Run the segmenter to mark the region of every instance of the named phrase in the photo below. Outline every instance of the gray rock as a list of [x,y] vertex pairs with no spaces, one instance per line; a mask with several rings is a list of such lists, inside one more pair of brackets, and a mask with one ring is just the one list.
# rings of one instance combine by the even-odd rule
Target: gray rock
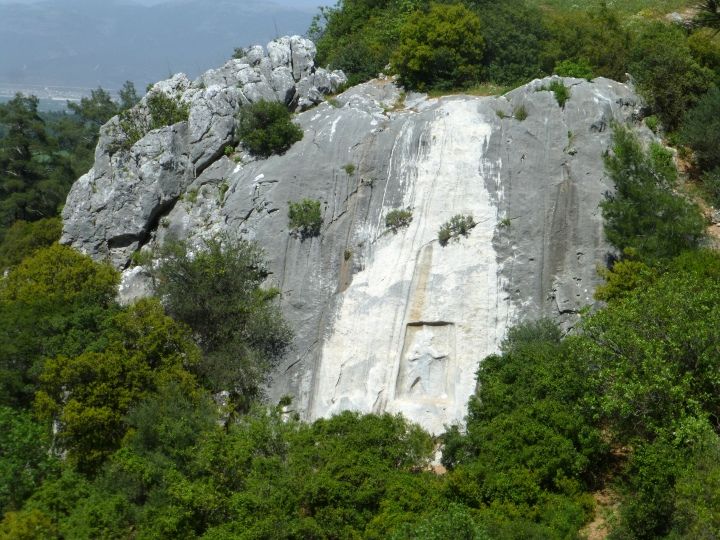
[[[325,94],[335,92],[347,80],[341,72],[323,73],[321,90],[313,85],[315,44],[298,36],[280,39],[268,45],[269,56],[262,47],[255,46],[246,50],[243,58],[230,60],[220,68],[209,70],[192,83],[182,73],[154,84],[149,94],[162,93],[189,105],[189,121],[149,132],[130,148],[121,148],[125,137],[117,117],[102,128],[93,169],[73,186],[63,213],[64,227],[61,241],[97,258],[108,259],[119,268],[126,268],[133,252],[147,242],[161,215],[170,209],[192,181],[221,156],[227,145],[235,145],[236,114],[243,105],[260,101],[281,101],[294,110],[301,100],[304,108],[322,101]],[[146,96],[133,111],[141,120],[150,121]]]
[[[454,96],[436,99],[413,93],[402,102],[400,89],[390,80],[376,80],[353,88],[296,117],[306,136],[283,155],[262,160],[218,158],[196,175],[183,176],[164,151],[156,165],[145,151],[145,167],[155,167],[136,182],[134,169],[128,176],[129,187],[102,174],[102,195],[91,205],[91,179],[107,168],[107,155],[99,150],[94,170],[76,183],[65,210],[65,239],[97,257],[104,257],[111,239],[128,230],[134,240],[111,258],[119,266],[140,243],[157,248],[171,234],[195,244],[220,232],[256,240],[266,251],[272,273],[270,281],[282,291],[281,307],[296,335],[293,348],[276,371],[269,393],[271,400],[290,393],[306,419],[346,410],[401,412],[434,432],[463,418],[479,360],[496,351],[508,327],[523,317],[550,316],[570,329],[582,307],[591,303],[593,291],[600,280],[595,269],[611,251],[604,238],[598,203],[612,186],[604,172],[602,155],[610,146],[612,121],[625,122],[647,138],[653,135],[637,121],[642,104],[630,87],[605,79],[562,79],[572,95],[562,109],[551,92],[542,90],[552,79],[534,81],[501,97]],[[320,200],[324,219],[321,236],[303,240],[289,231],[287,203],[305,198]],[[477,224],[468,236],[441,248],[437,240],[438,229],[455,214],[472,214]],[[297,83],[298,108],[317,101],[311,90],[325,88],[328,74],[318,71]],[[413,220],[394,234],[385,228],[385,216],[395,208],[411,208]],[[290,37],[267,47],[273,65],[290,57]],[[142,291],[146,278],[136,269],[124,272],[125,291]],[[150,200],[164,200],[162,223],[142,216],[152,213]],[[188,145],[177,149],[177,166],[207,152],[190,153]],[[523,122],[510,116],[521,104],[529,114]],[[191,198],[175,195],[183,189],[195,195]]]

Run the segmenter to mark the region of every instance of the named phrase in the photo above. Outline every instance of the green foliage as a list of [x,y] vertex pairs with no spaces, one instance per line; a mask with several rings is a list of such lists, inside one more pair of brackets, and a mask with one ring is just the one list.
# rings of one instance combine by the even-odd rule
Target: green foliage
[[644,260],[654,261],[674,257],[682,251],[696,246],[704,233],[704,219],[696,206],[673,192],[677,175],[670,153],[654,143],[646,152],[631,131],[616,125],[614,133],[612,153],[605,159],[606,169],[616,188],[615,192],[606,195],[606,200],[600,204],[605,222],[605,234],[609,241],[621,251],[631,247]]
[[288,213],[289,221],[289,228],[301,235],[302,239],[318,236],[323,222],[322,218],[320,200],[304,199],[302,201],[289,203],[289,209]]
[[652,115],[645,118],[644,121],[646,125],[653,133],[657,133],[659,128],[659,120],[657,116],[656,115]]
[[349,163],[342,167],[348,176],[352,176],[356,169],[356,168],[355,164]]
[[[588,410],[583,405],[583,399],[591,388],[588,377],[592,367],[576,357],[567,341],[562,342],[558,328],[550,321],[542,320],[513,327],[502,347],[502,355],[494,355],[483,360],[478,371],[478,392],[470,401],[465,435],[455,428],[446,435],[443,462],[450,470],[449,488],[457,499],[473,507],[489,506],[492,510],[485,517],[490,538],[533,536],[544,530],[560,537],[573,536],[589,516],[589,506],[579,493],[592,487],[607,458],[608,449]],[[506,523],[518,520],[528,520],[523,525]]]
[[153,130],[188,120],[189,114],[189,104],[183,102],[177,97],[170,96],[160,91],[149,93],[145,99],[145,107],[134,107],[120,113],[118,121],[120,130],[123,136],[119,146],[123,149],[128,149],[148,133]]
[[239,113],[238,122],[238,136],[243,145],[254,155],[266,158],[274,154],[283,154],[296,142],[301,141],[304,132],[292,122],[290,113],[283,103],[260,101],[243,107]]
[[194,377],[187,371],[199,363],[199,353],[186,328],[164,315],[161,305],[156,300],[141,300],[127,310],[116,315],[109,323],[107,331],[107,346],[101,352],[87,351],[75,357],[60,356],[46,360],[40,377],[41,389],[36,393],[35,407],[40,417],[57,420],[59,427],[56,443],[68,453],[66,457],[84,471],[93,471],[117,448],[124,434],[124,417],[132,407],[160,386],[172,382],[181,385],[185,392],[191,392],[195,386]]
[[41,248],[46,247],[59,240],[63,224],[59,218],[46,218],[33,222],[18,220],[7,230],[0,245],[0,273],[18,264],[25,258],[31,255]]
[[513,111],[513,116],[516,120],[520,121],[524,121],[528,117],[528,113],[526,108],[524,105],[520,105],[516,107],[515,107]]
[[720,166],[720,89],[714,87],[698,101],[697,105],[690,110],[687,115],[681,131],[681,140],[693,149],[699,165],[704,169],[709,170]]
[[595,299],[607,302],[622,299],[633,293],[639,288],[650,284],[657,278],[657,271],[643,262],[636,259],[633,249],[629,248],[625,250],[623,259],[614,263],[611,269],[599,268],[598,273],[605,279],[605,283],[597,287],[594,295]]
[[0,240],[9,226],[16,220],[32,221],[55,216],[74,178],[71,160],[59,147],[57,141],[51,136],[45,122],[38,113],[38,100],[35,96],[26,97],[18,93],[14,99],[0,106],[0,124],[3,128],[4,133],[0,140]]
[[659,117],[666,129],[672,131],[679,127],[687,110],[694,106],[702,95],[710,88],[715,77],[712,71],[698,64],[693,58],[684,32],[679,28],[658,23],[649,24],[641,30],[632,49],[629,67],[630,72],[636,80],[638,88],[655,114]]
[[281,357],[290,341],[290,330],[282,319],[274,300],[279,293],[276,289],[265,289],[261,287],[268,274],[261,249],[251,242],[226,238],[215,238],[205,242],[204,246],[190,254],[188,246],[183,242],[167,243],[159,255],[157,267],[153,270],[158,294],[165,304],[169,314],[191,328],[203,352],[203,359],[194,369],[205,386],[215,392],[229,390],[233,403],[239,408],[245,408],[261,394],[261,385],[266,381],[269,370]]
[[697,11],[694,21],[693,21],[696,26],[708,28],[715,31],[716,33],[720,31],[720,2],[717,0],[702,0],[696,5]]
[[685,253],[673,262],[669,271],[585,321],[583,325],[585,337],[578,355],[589,365],[594,366],[596,390],[593,397],[594,407],[612,422],[615,432],[624,440],[640,437],[651,439],[662,434],[683,441],[687,434],[685,428],[687,419],[720,414],[720,401],[717,394],[720,338],[714,330],[719,322],[717,311],[713,307],[720,299],[720,259],[716,253],[700,251]]
[[568,77],[583,78],[589,80],[593,79],[593,68],[586,59],[581,59],[577,60],[564,60],[557,63],[553,71],[556,74],[562,77]]
[[427,12],[418,11],[410,15],[400,29],[400,41],[392,60],[393,65],[398,74],[403,85],[411,89],[423,90],[439,88],[467,87],[480,81],[480,63],[483,57],[484,45],[479,17],[469,9],[460,4],[432,4]]
[[709,202],[717,208],[720,208],[720,167],[718,167],[708,172],[704,173],[701,179],[703,189]]
[[392,210],[386,215],[385,222],[386,227],[395,233],[401,228],[409,226],[412,220],[412,211],[409,209],[396,209]]
[[426,0],[344,0],[335,7],[321,7],[308,33],[317,45],[316,64],[327,65],[333,69],[342,69],[348,77],[349,86],[372,78],[385,69],[400,39],[400,29],[409,14],[429,4]]
[[38,510],[33,509],[25,512],[8,512],[0,523],[0,540],[36,540],[39,538],[50,540],[58,538],[56,529],[50,517]]
[[522,0],[506,0],[502,2],[492,2],[488,0],[476,0],[469,3],[481,19],[482,25],[482,34],[485,44],[482,61],[483,73],[486,79],[502,85],[516,86],[541,75],[542,71],[540,60],[542,43],[545,33],[542,22],[542,13],[536,6]]
[[28,413],[0,406],[0,463],[0,513],[20,509],[26,498],[30,496],[45,478],[52,473],[56,465],[56,461],[50,454],[50,437],[46,427],[37,423]]
[[27,406],[31,401],[38,375],[45,358],[62,354],[75,355],[103,340],[100,329],[105,321],[115,310],[114,298],[119,280],[118,274],[108,266],[95,263],[89,258],[65,246],[54,245],[39,250],[8,273],[0,282],[0,403]]
[[475,227],[476,223],[471,215],[465,215],[459,214],[454,216],[447,222],[442,225],[438,233],[438,239],[442,247],[446,246],[449,242],[451,240],[459,241],[459,236],[467,237],[471,229]]
[[546,13],[545,20],[547,31],[546,37],[543,41],[541,59],[545,71],[554,70],[558,75],[588,78],[595,76],[602,76],[617,80],[623,80],[628,69],[628,56],[632,46],[632,35],[615,10],[611,10],[605,5],[585,10],[555,10]]
[[553,80],[549,85],[539,88],[538,91],[551,91],[554,95],[558,104],[562,108],[564,108],[565,104],[569,99],[571,95],[570,89],[564,85],[564,83],[560,80]]

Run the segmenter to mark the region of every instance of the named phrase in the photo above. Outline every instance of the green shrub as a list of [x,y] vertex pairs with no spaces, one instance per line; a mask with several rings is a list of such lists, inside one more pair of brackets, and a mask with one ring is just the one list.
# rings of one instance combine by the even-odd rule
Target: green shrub
[[261,157],[268,157],[274,154],[281,154],[288,150],[294,143],[300,141],[303,136],[303,131],[291,121],[291,114],[283,104],[276,102],[259,101],[259,102],[243,107],[239,113],[238,122],[238,136],[243,145],[254,155]]
[[471,215],[465,215],[459,214],[452,217],[449,221],[442,225],[438,233],[438,239],[442,247],[447,245],[451,239],[459,240],[459,236],[467,237],[471,229],[475,227],[476,223]]
[[352,176],[356,170],[356,166],[352,163],[348,163],[342,167],[348,176]]
[[385,223],[386,227],[396,233],[401,228],[406,227],[412,222],[412,211],[409,209],[396,209],[389,212],[386,216]]
[[322,225],[321,206],[318,200],[304,199],[299,202],[290,202],[288,215],[290,228],[301,235],[301,239],[318,236]]
[[401,81],[407,88],[421,90],[465,87],[480,81],[480,67],[484,50],[484,41],[481,31],[480,19],[473,11],[459,4],[448,5],[432,4],[427,12],[417,11],[411,14],[400,30],[400,43],[392,61]]

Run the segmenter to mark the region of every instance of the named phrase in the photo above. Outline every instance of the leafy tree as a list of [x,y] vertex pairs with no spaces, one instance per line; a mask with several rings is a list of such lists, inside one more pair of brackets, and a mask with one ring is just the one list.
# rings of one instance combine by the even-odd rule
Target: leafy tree
[[268,157],[274,154],[283,154],[296,142],[302,139],[303,133],[301,129],[292,122],[290,112],[282,103],[261,101],[241,108],[238,120],[238,137],[243,144],[252,154],[262,157]]
[[218,238],[206,241],[203,247],[190,255],[188,246],[182,242],[169,243],[160,256],[156,271],[157,291],[172,316],[189,325],[205,355],[197,370],[205,384],[214,391],[230,390],[234,402],[241,408],[260,395],[261,384],[266,380],[270,368],[279,360],[289,343],[291,334],[274,302],[279,293],[278,289],[265,289],[261,287],[268,274],[261,250],[254,244],[243,240],[235,241],[228,238]]
[[539,76],[543,70],[540,62],[541,44],[546,32],[542,23],[542,15],[536,6],[522,0],[505,0],[498,2],[487,0],[475,0],[468,3],[480,17],[482,22],[482,33],[485,44],[482,62],[484,75],[486,79],[502,85],[517,85]]
[[26,97],[18,93],[15,98],[0,107],[0,125],[5,126],[5,134],[0,140],[0,239],[5,229],[18,219],[29,221],[55,216],[74,178],[68,159],[61,153],[57,151],[57,147],[47,132],[45,124],[38,112],[38,100],[35,96]]
[[681,29],[660,23],[654,23],[646,26],[639,34],[632,50],[629,68],[632,75],[636,78],[638,88],[652,109],[660,118],[666,128],[671,131],[679,127],[687,110],[696,104],[701,96],[711,87],[715,76],[712,71],[699,65],[693,58],[685,35]]
[[[587,77],[589,68],[591,76],[602,76],[617,80],[624,80],[632,44],[631,34],[615,12],[611,11],[605,4],[596,9],[584,10],[555,10],[547,13],[545,18],[547,31],[542,44],[542,63],[544,70],[548,72],[555,67],[558,75],[565,76],[578,76]],[[581,71],[575,68],[571,71],[558,69],[562,66],[583,66]]]
[[408,88],[422,90],[433,88],[446,88],[468,86],[480,80],[480,67],[484,50],[484,40],[482,36],[480,19],[475,13],[460,4],[432,4],[427,12],[418,11],[410,15],[400,30],[400,42],[392,61],[402,83]]
[[400,28],[409,14],[429,6],[429,0],[340,0],[335,7],[321,7],[309,30],[309,35],[317,44],[316,62],[322,65],[328,65],[334,69],[342,69],[348,77],[348,84],[353,85],[375,77],[379,72],[384,71],[400,39]]
[[140,100],[133,82],[127,80],[119,92],[119,96],[120,100],[119,107],[120,111],[129,109],[135,106]]
[[0,282],[0,403],[29,406],[37,381],[38,375],[45,358],[62,354],[77,355],[89,348],[100,347],[104,339],[101,330],[105,320],[117,309],[114,299],[119,278],[117,272],[108,266],[100,264],[68,247],[57,244],[37,251],[8,273]]
[[58,445],[68,452],[68,458],[83,471],[92,471],[118,446],[124,434],[124,417],[132,407],[163,384],[174,383],[181,385],[184,392],[192,392],[195,387],[194,378],[187,370],[197,363],[199,354],[186,328],[165,316],[159,302],[152,300],[142,300],[125,311],[118,313],[110,322],[107,332],[107,345],[102,352],[85,352],[75,357],[59,356],[46,361],[40,378],[42,385],[35,398],[36,411],[44,418],[57,420],[59,424]]
[[[576,358],[569,343],[561,342],[559,330],[549,321],[522,324],[512,329],[502,347],[502,355],[494,355],[483,360],[478,371],[478,393],[470,399],[465,435],[456,427],[446,434],[443,463],[452,470],[448,488],[456,499],[474,507],[493,505],[494,510],[486,518],[490,537],[534,536],[545,527],[561,535],[574,535],[589,516],[587,503],[578,494],[594,485],[606,459],[608,449],[588,410],[583,405],[583,399],[591,388],[588,381],[589,366]],[[519,515],[527,519],[524,533],[503,521]]]
[[594,295],[595,299],[608,302],[624,298],[631,294],[638,289],[653,282],[657,276],[657,271],[638,259],[636,253],[631,248],[627,248],[624,252],[621,260],[615,262],[610,269],[599,268],[598,273],[605,279],[605,283],[597,287]]
[[653,143],[648,152],[644,150],[635,136],[627,129],[621,126],[615,126],[612,151],[605,161],[606,169],[616,188],[614,193],[608,193],[600,206],[605,220],[605,233],[609,241],[620,250],[631,248],[644,260],[657,261],[678,255],[681,251],[695,247],[704,234],[704,220],[697,207],[673,192],[677,174],[670,153]]
[[79,103],[68,102],[67,108],[75,114],[81,122],[94,125],[95,130],[99,129],[105,123],[119,112],[118,104],[114,102],[110,93],[101,88],[91,91],[90,97],[82,97]]
[[720,399],[718,373],[720,358],[720,339],[714,329],[720,321],[714,305],[720,300],[720,258],[713,252],[697,251],[684,254],[671,263],[666,273],[583,322],[584,337],[578,343],[577,355],[593,372],[593,408],[601,413],[621,441],[631,441],[640,438],[651,440],[660,436],[681,441],[693,438],[694,422],[688,419],[720,416]]

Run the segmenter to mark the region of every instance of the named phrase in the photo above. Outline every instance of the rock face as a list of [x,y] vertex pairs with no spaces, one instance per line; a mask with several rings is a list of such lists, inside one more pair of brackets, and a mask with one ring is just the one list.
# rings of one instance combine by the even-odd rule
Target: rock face
[[[605,79],[561,79],[572,93],[563,109],[546,87],[551,80],[537,80],[500,97],[453,96],[436,99],[401,92],[390,80],[375,80],[356,87],[297,116],[305,137],[284,155],[256,161],[238,153],[239,162],[220,155],[226,141],[224,121],[238,103],[270,92],[266,84],[274,80],[277,99],[299,103],[334,88],[333,75],[311,67],[312,44],[288,47],[282,39],[265,51],[251,48],[244,61],[204,75],[206,89],[188,87],[192,120],[148,134],[125,157],[108,157],[101,140],[95,168],[75,185],[66,205],[64,240],[98,258],[108,257],[120,268],[126,268],[131,253],[142,243],[152,249],[171,235],[197,242],[220,232],[257,240],[264,248],[270,263],[272,284],[282,289],[282,309],[296,333],[293,349],[274,375],[270,398],[292,394],[297,408],[309,420],[344,410],[401,412],[435,433],[463,418],[479,361],[496,351],[509,326],[522,317],[551,316],[569,327],[579,309],[592,301],[592,293],[599,280],[594,267],[608,256],[598,204],[611,185],[604,173],[602,155],[609,149],[612,121],[638,125],[640,102],[630,87]],[[288,230],[287,203],[307,198],[322,201],[324,223],[319,237],[302,240]],[[456,214],[472,215],[476,224],[467,235],[440,246],[438,229]],[[147,292],[141,268],[126,269],[121,294],[126,300]],[[400,208],[412,211],[412,222],[393,233],[384,223],[389,211]],[[207,129],[195,128],[201,110]],[[281,89],[294,81],[295,93]],[[244,99],[236,91],[240,80]]]
[[124,268],[133,252],[146,242],[160,215],[172,207],[194,179],[221,155],[227,145],[234,143],[235,117],[241,106],[262,100],[284,102],[291,110],[303,110],[322,102],[325,94],[337,91],[347,80],[342,72],[331,72],[314,66],[315,46],[311,41],[297,36],[280,38],[267,45],[267,52],[259,46],[248,49],[242,58],[229,61],[221,68],[208,71],[191,83],[184,74],[175,75],[171,79],[157,83],[134,110],[140,118],[148,118],[147,100],[152,94],[163,93],[189,108],[189,121],[149,132],[129,149],[118,149],[126,136],[117,117],[102,128],[93,168],[77,181],[68,198],[63,214],[65,226],[62,240],[95,257],[107,258],[116,266]]

